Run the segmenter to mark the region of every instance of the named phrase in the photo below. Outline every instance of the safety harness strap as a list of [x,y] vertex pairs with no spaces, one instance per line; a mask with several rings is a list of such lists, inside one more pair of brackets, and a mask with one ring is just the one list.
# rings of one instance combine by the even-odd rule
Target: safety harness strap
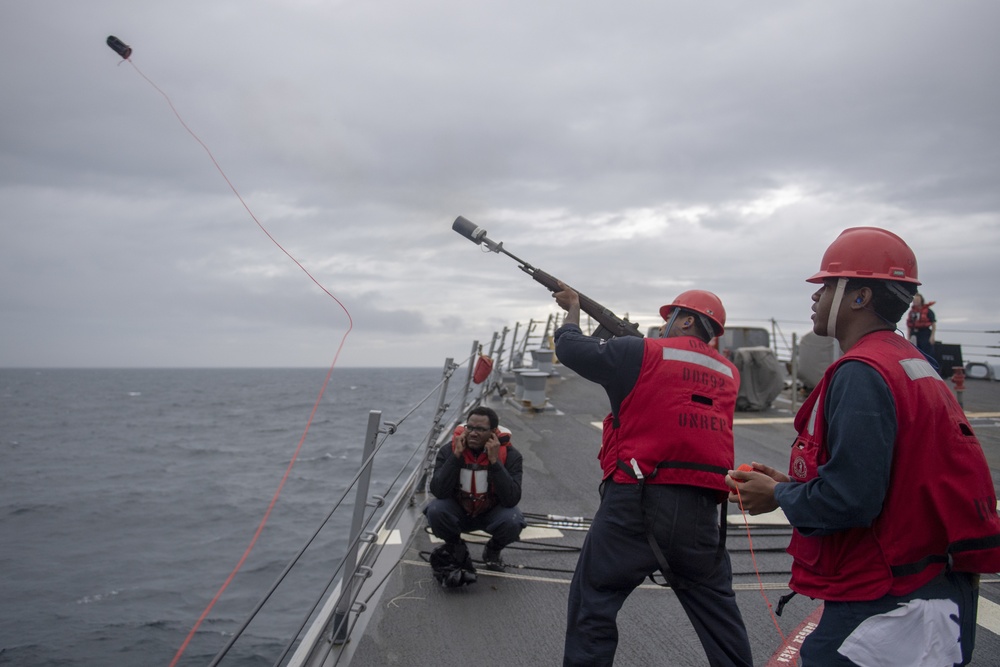
[[[628,466],[622,459],[617,461],[617,467],[638,481],[640,495],[640,503],[647,540],[660,567],[660,571],[667,583],[662,585],[650,575],[650,580],[655,584],[677,590],[700,584],[705,580],[693,581],[682,581],[671,569],[655,537],[653,530],[653,523],[645,509],[645,484],[647,479],[652,479],[661,468],[672,467],[681,467],[725,474],[729,472],[718,467],[687,462],[672,462],[666,461],[659,463],[648,477],[643,475],[634,457]],[[715,571],[725,554],[727,533],[726,508],[724,503],[720,503],[719,538],[715,561],[708,576]]]
[[[728,469],[722,466],[718,466],[696,462],[684,461],[662,461],[657,463],[652,472],[648,474],[648,479],[653,479],[661,469],[669,468],[694,470],[718,474],[724,476],[728,474]],[[635,459],[632,459],[631,465],[620,459],[617,462],[617,467],[633,478],[643,482],[643,475],[638,469]]]
[[654,470],[648,477],[653,478],[660,469],[670,468],[694,470],[718,474],[724,476],[728,474],[728,469],[722,466],[716,466],[702,463],[683,461],[660,461],[656,466]]
[[953,554],[964,552],[991,549],[1000,547],[1000,534],[995,534],[990,536],[956,541],[948,545],[945,554],[933,554],[915,562],[891,567],[892,574],[896,577],[907,576],[917,574],[932,564],[939,563],[945,563],[949,572],[952,568]]

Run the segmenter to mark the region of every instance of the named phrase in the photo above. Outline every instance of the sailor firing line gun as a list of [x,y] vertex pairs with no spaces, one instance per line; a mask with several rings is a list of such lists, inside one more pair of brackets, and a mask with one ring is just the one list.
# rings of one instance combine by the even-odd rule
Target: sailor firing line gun
[[[519,268],[554,293],[561,291],[560,281],[551,275],[538,269],[504,249],[502,242],[496,242],[486,237],[487,231],[460,215],[454,222],[452,229],[478,245],[483,245],[490,251],[507,255],[520,264]],[[637,324],[619,317],[606,307],[579,292],[580,309],[600,324],[593,335],[605,340],[615,337],[629,336],[642,337]]]

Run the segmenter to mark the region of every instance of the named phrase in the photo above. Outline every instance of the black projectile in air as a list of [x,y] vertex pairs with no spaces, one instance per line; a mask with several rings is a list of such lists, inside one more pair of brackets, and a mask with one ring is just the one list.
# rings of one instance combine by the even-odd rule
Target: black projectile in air
[[124,59],[128,59],[132,52],[131,47],[123,42],[118,38],[110,34],[107,39],[107,45]]

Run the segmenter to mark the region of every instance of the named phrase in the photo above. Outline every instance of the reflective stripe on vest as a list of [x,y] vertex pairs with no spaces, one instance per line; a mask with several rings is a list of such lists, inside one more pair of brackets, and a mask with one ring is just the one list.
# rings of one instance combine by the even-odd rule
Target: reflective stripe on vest
[[460,485],[463,492],[470,494],[480,494],[485,493],[488,489],[488,470],[483,469],[479,470],[473,470],[469,468],[462,468],[460,471]]
[[663,348],[662,355],[662,359],[670,361],[677,361],[696,364],[728,376],[733,379],[733,373],[731,369],[721,362],[707,355],[693,351],[673,348]]
[[940,379],[939,375],[925,359],[904,359],[899,362],[908,376],[912,380],[917,380],[925,378]]

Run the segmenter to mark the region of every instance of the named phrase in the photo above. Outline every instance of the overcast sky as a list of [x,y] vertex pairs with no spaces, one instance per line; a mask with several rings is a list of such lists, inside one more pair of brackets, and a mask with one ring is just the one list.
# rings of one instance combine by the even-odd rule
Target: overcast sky
[[[946,332],[1000,330],[1000,3],[993,1],[628,1],[189,0],[33,0],[0,7],[0,366],[329,366],[348,325],[346,313],[266,237],[145,73],[209,149],[265,229],[350,311],[354,324],[338,363],[343,366],[441,366],[445,357],[465,358],[473,339],[557,310],[549,294],[506,257],[485,253],[450,229],[458,214],[478,223],[510,251],[645,326],[659,322],[657,308],[687,288],[708,288],[723,297],[731,324],[759,324],[773,317],[784,334],[809,331],[811,275],[827,245],[847,226],[878,225],[900,234],[917,253],[923,294],[936,303],[941,339],[996,345],[1000,338]],[[104,45],[111,33],[133,46],[132,67]]]

